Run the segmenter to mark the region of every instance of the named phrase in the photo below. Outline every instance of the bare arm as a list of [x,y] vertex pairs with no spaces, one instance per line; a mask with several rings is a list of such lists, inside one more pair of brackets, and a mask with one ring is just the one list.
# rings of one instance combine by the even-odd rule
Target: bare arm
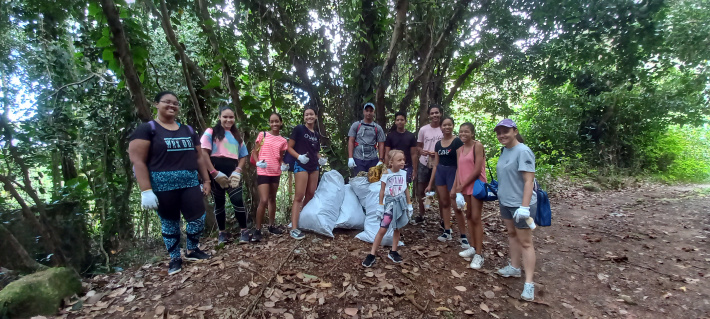
[[523,179],[525,183],[524,184],[522,203],[521,205],[524,207],[529,207],[533,195],[534,179],[534,172],[522,172]]
[[246,157],[243,157],[239,159],[238,166],[235,170],[235,172],[237,172],[241,173],[246,163]]
[[389,163],[389,154],[391,150],[391,147],[387,146],[385,146],[385,151],[384,162],[382,162],[386,164]]
[[289,139],[288,144],[288,153],[292,155],[294,158],[298,158],[299,154],[294,150],[295,143],[294,139]]
[[134,167],[134,171],[140,190],[143,191],[148,190],[152,188],[149,175],[149,171],[147,167],[147,160],[151,142],[149,140],[135,139],[130,142],[128,147],[129,157]]
[[203,161],[205,164],[205,166],[209,173],[210,172],[216,171],[216,170],[211,162],[210,155],[211,157],[211,150],[202,148],[202,154]]
[[354,145],[355,137],[349,137],[348,140],[348,156],[349,158],[353,158]]
[[432,165],[432,171],[429,183],[429,187],[427,188],[432,189],[434,186],[435,177],[437,169],[437,168],[439,161],[439,156],[437,152],[431,152],[434,153],[434,159]]
[[385,192],[386,184],[385,182],[381,182],[381,187],[379,195],[379,205],[384,205],[384,196]]
[[403,193],[405,193],[407,202],[408,204],[412,204],[411,196],[410,195],[408,189]]
[[385,148],[384,146],[384,142],[378,142],[379,160],[382,161],[385,159],[385,155],[384,152]]
[[417,153],[423,156],[426,155],[428,155],[428,152],[424,150],[423,149],[423,142],[417,142]]

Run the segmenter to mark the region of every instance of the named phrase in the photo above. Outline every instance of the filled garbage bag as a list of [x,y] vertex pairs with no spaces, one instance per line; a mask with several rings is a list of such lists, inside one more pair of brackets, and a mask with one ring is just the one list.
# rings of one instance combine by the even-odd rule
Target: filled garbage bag
[[[376,235],[380,228],[380,219],[377,215],[377,207],[379,203],[379,195],[381,187],[381,182],[369,183],[367,177],[357,177],[351,179],[350,184],[354,193],[357,195],[360,202],[365,209],[366,213],[364,227],[364,231],[355,236],[356,238],[370,243],[374,242],[375,235]],[[384,246],[392,246],[393,228],[390,228],[384,236],[381,244]],[[402,246],[405,245],[400,241],[397,245]]]
[[312,231],[316,233],[331,237],[334,237],[332,232],[338,219],[345,194],[344,190],[345,186],[343,177],[336,170],[334,170],[324,173],[313,197],[303,209],[299,217],[299,229]]
[[356,194],[352,189],[352,186],[349,184],[344,186],[344,198],[340,209],[340,213],[335,225],[335,228],[350,229],[357,229],[361,230],[364,229],[365,217],[365,213]]

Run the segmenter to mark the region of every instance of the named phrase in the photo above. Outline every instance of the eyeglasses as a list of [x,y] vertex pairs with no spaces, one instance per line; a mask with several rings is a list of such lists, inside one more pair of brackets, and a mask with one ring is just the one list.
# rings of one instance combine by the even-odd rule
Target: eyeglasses
[[174,102],[170,101],[166,101],[164,100],[159,102],[163,103],[177,107],[181,106],[180,105],[180,103],[176,101]]

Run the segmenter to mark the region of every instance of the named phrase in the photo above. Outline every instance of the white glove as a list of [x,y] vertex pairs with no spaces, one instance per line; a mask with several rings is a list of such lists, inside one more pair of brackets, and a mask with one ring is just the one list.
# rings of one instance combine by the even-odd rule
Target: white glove
[[380,220],[384,218],[384,212],[385,206],[383,205],[378,204],[377,211],[377,215]]
[[379,166],[383,164],[382,161],[377,161],[379,162],[375,165],[378,166]]
[[281,171],[283,171],[284,172],[289,170],[289,164],[283,163],[281,166]]
[[430,192],[425,193],[425,196],[429,197],[433,197],[435,194],[435,192],[434,191],[430,191]]
[[241,173],[235,171],[235,172],[232,173],[229,179],[231,188],[236,188],[239,186],[241,179]]
[[263,160],[256,163],[257,168],[258,167],[264,169],[266,169],[268,165],[267,164],[265,160]]
[[413,205],[411,204],[409,204],[407,205],[408,217],[411,219],[413,215]]
[[303,164],[307,164],[309,161],[309,157],[308,159],[307,154],[302,154],[298,156],[298,160]]
[[520,206],[515,212],[513,216],[513,217],[517,223],[520,220],[526,220],[529,216],[530,218],[530,208],[528,207],[524,207]]
[[318,159],[318,164],[322,166],[327,164],[327,158],[324,158],[322,157]]
[[351,169],[356,167],[356,162],[355,164],[354,158],[349,158],[348,161],[348,167],[351,168]]
[[229,187],[229,179],[225,174],[220,171],[218,171],[218,172],[214,179],[219,184],[221,188],[225,189]]
[[141,194],[141,208],[147,210],[154,210],[158,209],[158,200],[152,189],[148,189],[150,190],[142,191]]
[[458,209],[463,209],[465,205],[465,199],[462,193],[457,193],[456,196],[456,202]]

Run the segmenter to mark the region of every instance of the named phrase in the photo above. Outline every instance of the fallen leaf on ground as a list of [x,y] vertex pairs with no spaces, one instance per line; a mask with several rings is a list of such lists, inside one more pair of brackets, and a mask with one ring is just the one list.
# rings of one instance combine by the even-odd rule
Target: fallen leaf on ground
[[452,312],[451,309],[441,306],[443,307],[440,307],[436,308],[436,311],[443,311]]
[[495,294],[491,291],[485,291],[484,293],[485,297],[491,299],[489,298],[494,298]]
[[480,309],[486,312],[487,313],[491,312],[490,311],[488,307],[485,303],[481,303],[480,305]]
[[165,310],[165,307],[161,305],[155,308],[155,314],[159,316],[163,314]]
[[250,286],[246,285],[240,290],[239,295],[241,297],[242,297],[246,296],[249,292],[249,287]]
[[358,311],[358,308],[347,308],[343,311],[347,314],[351,316],[356,316]]
[[202,306],[197,308],[197,310],[202,311],[208,311],[213,309],[213,306],[212,305],[208,305],[206,306]]
[[453,287],[457,290],[461,292],[465,292],[467,289],[465,287],[461,286],[455,286],[457,287]]
[[460,274],[454,270],[452,268],[451,272],[454,277],[458,278],[462,278],[465,277],[461,274]]

